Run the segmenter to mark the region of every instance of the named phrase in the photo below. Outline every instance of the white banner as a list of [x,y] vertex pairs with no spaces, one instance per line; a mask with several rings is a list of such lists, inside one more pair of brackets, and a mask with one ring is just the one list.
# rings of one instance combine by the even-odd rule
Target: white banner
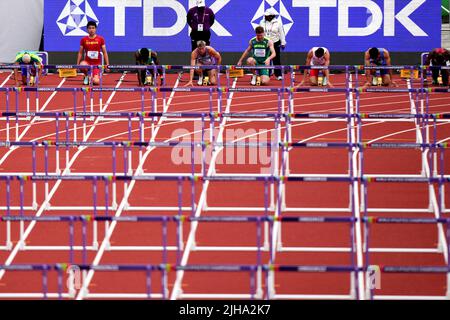
[[18,51],[25,50],[38,50],[41,38],[44,14],[44,0],[0,0],[0,62],[5,63],[11,63]]

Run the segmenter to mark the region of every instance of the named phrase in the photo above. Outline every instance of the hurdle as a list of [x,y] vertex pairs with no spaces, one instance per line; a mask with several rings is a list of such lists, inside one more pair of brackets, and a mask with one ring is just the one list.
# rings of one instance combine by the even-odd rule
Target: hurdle
[[[444,171],[446,143],[438,140],[438,125],[448,123],[449,114],[430,114],[428,97],[431,93],[444,94],[450,92],[443,88],[367,88],[351,87],[351,72],[363,69],[358,66],[346,66],[346,88],[270,88],[233,88],[219,85],[209,88],[122,88],[97,87],[90,89],[73,88],[71,93],[134,92],[141,94],[141,111],[122,113],[95,112],[91,110],[55,113],[23,112],[18,108],[11,111],[9,103],[1,116],[10,128],[10,119],[16,122],[34,118],[55,120],[56,141],[11,141],[10,137],[0,143],[1,148],[31,148],[31,171],[20,174],[0,174],[0,180],[4,180],[7,199],[4,209],[8,216],[2,220],[9,229],[5,250],[11,250],[11,224],[18,223],[19,235],[24,235],[20,225],[29,220],[44,223],[53,221],[28,218],[23,212],[36,209],[38,202],[29,205],[24,203],[28,182],[37,187],[56,181],[83,181],[92,187],[92,204],[74,207],[73,211],[82,211],[92,215],[84,216],[84,220],[73,216],[58,221],[67,223],[69,235],[74,224],[82,223],[87,234],[87,226],[92,223],[93,244],[74,244],[67,246],[32,246],[23,242],[22,250],[64,250],[72,254],[77,251],[97,251],[99,240],[108,242],[107,237],[98,238],[98,224],[111,222],[132,223],[152,222],[164,224],[177,223],[177,240],[175,244],[159,243],[149,246],[117,246],[109,243],[107,250],[136,250],[163,251],[162,264],[171,271],[223,271],[250,272],[250,294],[200,294],[177,292],[176,298],[214,298],[297,299],[301,298],[372,299],[396,299],[400,296],[376,296],[365,282],[361,288],[361,277],[369,280],[370,260],[360,263],[356,256],[361,252],[368,257],[371,252],[420,252],[443,253],[448,264],[448,236],[441,231],[449,222],[441,215],[449,211],[445,207],[445,187],[450,180]],[[184,246],[182,242],[182,221],[207,223],[226,221],[257,224],[255,244],[250,246],[200,246],[194,243],[192,251],[242,251],[255,252],[257,256],[269,252],[269,264],[257,259],[256,265],[230,267],[178,265]],[[155,217],[113,217],[115,191],[109,191],[113,184],[126,184],[131,181],[142,181],[149,184],[156,181],[172,182],[177,195],[178,206],[125,206],[125,211],[166,211],[173,215]],[[398,212],[435,213],[435,218],[422,218],[370,217],[372,213],[395,212],[395,208],[374,208],[367,206],[371,185],[377,183],[420,183],[428,186],[430,202],[428,208],[400,208]],[[269,174],[206,174],[204,162],[208,151],[233,147],[270,149],[273,166]],[[201,150],[202,168],[181,174],[138,172],[132,176],[130,151],[148,148],[169,148],[185,147],[192,159],[196,150]],[[370,244],[371,225],[376,223],[432,224],[438,226],[438,248],[376,248]],[[293,295],[276,292],[275,283],[279,272],[294,272],[311,273],[334,272],[349,274],[349,293],[345,295]],[[349,227],[350,246],[343,248],[302,247],[286,246],[282,240],[282,227],[289,222],[318,223],[343,223]],[[263,206],[244,208],[237,206],[215,207],[208,203],[199,208],[195,200],[195,185],[207,182],[247,182],[262,187]],[[348,208],[294,208],[285,202],[289,184],[323,183],[349,184]],[[50,171],[49,151],[70,147],[111,149],[111,171],[60,175],[62,165],[54,166],[60,170]],[[293,173],[289,165],[289,154],[296,149],[330,149],[344,150],[349,171],[337,174],[313,174]],[[402,149],[417,150],[421,155],[423,171],[417,174],[368,174],[365,169],[366,153],[375,149],[397,150]],[[236,120],[263,121],[274,123],[275,141],[260,143],[234,141],[225,143],[212,133],[207,139],[205,129],[224,119],[232,121]],[[75,138],[60,138],[61,121],[78,131],[77,123],[90,119],[112,119],[128,123],[127,141],[111,141],[101,142]],[[277,95],[277,113],[256,113],[224,112],[219,101],[215,108],[212,95],[239,92],[273,93]],[[144,134],[155,121],[161,119],[201,121],[201,139],[187,143],[173,141],[161,142],[150,141]],[[416,141],[397,143],[362,142],[363,123],[381,120],[388,122],[412,122],[416,128]],[[292,122],[325,121],[346,123],[346,142],[322,142],[296,141],[292,135]],[[203,92],[209,94],[209,108],[208,112],[180,113],[158,112],[154,103],[158,98],[158,93],[165,94],[171,92]],[[410,96],[411,112],[402,114],[366,114],[359,111],[359,100],[362,93],[404,93]],[[331,252],[350,253],[351,260],[347,266],[276,266],[276,252]],[[341,93],[346,97],[346,113],[331,114],[319,113],[303,113],[293,103],[294,95],[308,92]],[[167,284],[162,281],[160,293],[113,294],[89,293],[84,287],[79,294],[79,298],[168,298]],[[380,266],[381,273],[440,273],[449,275],[447,266],[432,268],[411,266],[395,267]],[[260,213],[257,217],[236,216],[222,217],[203,217],[194,215],[196,209],[203,211],[252,211]],[[162,271],[161,265],[132,267],[104,266],[104,270],[111,268],[119,271],[144,272]],[[66,88],[4,88],[7,102],[11,93],[54,91]],[[345,213],[343,217],[323,217],[287,216],[292,212],[326,212]],[[44,173],[36,170],[36,152],[42,148],[44,153]],[[43,287],[43,292],[33,297],[73,297],[73,287],[71,294],[46,292]],[[19,205],[12,204],[11,184],[19,185]],[[360,250],[357,230],[360,224],[367,230]],[[173,266],[167,261],[167,251],[177,251],[177,261]],[[83,271],[102,271],[102,266],[87,266],[82,260],[80,266]],[[123,152],[123,173],[117,170],[117,151]],[[133,140],[131,123],[138,123],[138,139]],[[147,93],[151,94],[152,107],[146,108],[143,96]],[[37,272],[53,270],[54,266],[35,266]],[[68,210],[67,206],[49,206],[45,210]],[[264,291],[260,284],[264,276],[268,285]],[[190,192],[184,192],[183,183],[191,184]],[[186,207],[182,200],[189,195],[191,203]],[[106,199],[100,199],[99,191],[103,187]],[[287,129],[283,137],[280,130],[284,125]],[[282,103],[287,96],[287,111]],[[14,271],[13,266],[3,270]],[[361,200],[357,195],[361,187]],[[10,214],[17,211],[19,216]]]

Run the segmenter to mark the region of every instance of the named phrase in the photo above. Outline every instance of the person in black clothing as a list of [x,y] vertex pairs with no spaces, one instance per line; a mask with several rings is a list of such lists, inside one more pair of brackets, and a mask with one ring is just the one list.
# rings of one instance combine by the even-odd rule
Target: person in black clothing
[[205,0],[197,0],[197,5],[189,10],[187,14],[187,22],[192,30],[190,34],[192,51],[194,51],[197,47],[197,42],[201,40],[205,41],[206,45],[210,45],[211,32],[210,29],[215,21],[215,14],[210,8],[205,6]]
[[[447,49],[443,48],[436,48],[429,53],[427,58],[426,65],[433,66],[446,66],[450,65],[450,53]],[[445,87],[449,85],[449,70],[432,69],[433,85],[439,85],[438,80],[440,74],[442,78],[442,83]]]

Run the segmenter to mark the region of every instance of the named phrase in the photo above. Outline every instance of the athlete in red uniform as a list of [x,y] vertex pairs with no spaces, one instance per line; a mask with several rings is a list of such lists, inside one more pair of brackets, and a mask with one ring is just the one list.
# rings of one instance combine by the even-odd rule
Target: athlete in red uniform
[[[96,34],[97,28],[97,24],[93,21],[89,21],[87,25],[87,30],[89,35],[81,39],[79,53],[78,51],[77,65],[102,65],[101,51],[104,56],[104,62],[109,66],[109,58],[107,52],[104,38]],[[92,83],[98,85],[100,82],[99,76],[100,72],[99,68],[94,68],[92,74]],[[80,69],[85,74],[84,81],[85,85],[89,84],[88,69]],[[84,61],[83,58],[83,52],[84,54]]]

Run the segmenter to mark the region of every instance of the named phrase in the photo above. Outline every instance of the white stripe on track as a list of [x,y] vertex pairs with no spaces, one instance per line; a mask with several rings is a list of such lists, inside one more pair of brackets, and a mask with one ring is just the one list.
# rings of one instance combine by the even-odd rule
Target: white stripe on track
[[[113,221],[106,232],[104,238],[96,255],[93,261],[92,265],[97,266],[100,262],[102,257],[109,243],[116,226],[117,226],[117,221]],[[95,272],[94,270],[90,269],[84,280],[83,280],[81,288],[75,300],[81,300],[85,298],[89,291],[88,289],[91,282],[94,276]],[[114,217],[120,217],[128,201],[129,196],[133,190],[136,180],[132,180],[130,184],[124,193],[123,197],[117,210]],[[142,157],[136,169],[136,173],[141,170],[146,160],[149,155],[156,147],[152,147],[147,149],[146,153]],[[167,118],[161,117],[151,139],[152,142],[155,141],[156,136],[160,128],[159,124]],[[166,104],[164,112],[166,112],[170,105],[176,91],[172,91],[172,92]],[[174,87],[177,87],[179,83],[179,77],[176,82]]]
[[[63,180],[58,180],[52,188],[49,193],[48,198],[44,201],[39,209],[34,217],[39,217],[42,215],[53,196],[56,192],[62,181]],[[19,252],[23,244],[20,240],[14,248],[4,264],[7,266],[11,264],[16,256]],[[81,147],[73,156],[69,162],[68,167],[64,169],[61,175],[66,175],[80,153],[88,147]],[[38,222],[34,219],[28,226],[23,235],[22,241],[23,239],[24,243]],[[102,112],[108,107],[109,103],[115,95],[116,91],[114,91],[110,96],[103,109]],[[86,135],[85,140],[86,141],[95,129],[95,123]],[[117,84],[116,88],[120,86],[126,74],[124,73]],[[5,273],[4,269],[0,271],[0,280],[2,279]],[[65,78],[64,78],[60,86],[64,82]],[[54,94],[58,93],[55,90]],[[98,119],[94,122],[98,122],[99,118]],[[51,97],[54,97],[53,93]]]
[[[180,265],[184,266],[187,264],[191,250],[194,245],[195,241],[195,237],[198,226],[198,221],[191,222],[191,228],[182,258]],[[182,287],[182,283],[185,271],[181,270],[176,272],[177,275],[170,298],[171,300],[175,300],[178,297]],[[206,196],[209,185],[209,179],[204,183],[197,207],[195,214],[195,217],[200,217],[204,204],[206,200]],[[220,152],[224,148],[219,148],[214,150],[211,158],[210,163],[207,174],[209,177],[215,170],[215,165],[216,159]],[[225,128],[226,124],[227,118],[224,118],[220,126],[219,132],[217,136],[217,142],[223,142],[223,132]],[[225,113],[229,112],[233,96],[235,96],[231,93],[228,100]],[[237,81],[237,77],[233,83],[232,87],[235,88]]]

